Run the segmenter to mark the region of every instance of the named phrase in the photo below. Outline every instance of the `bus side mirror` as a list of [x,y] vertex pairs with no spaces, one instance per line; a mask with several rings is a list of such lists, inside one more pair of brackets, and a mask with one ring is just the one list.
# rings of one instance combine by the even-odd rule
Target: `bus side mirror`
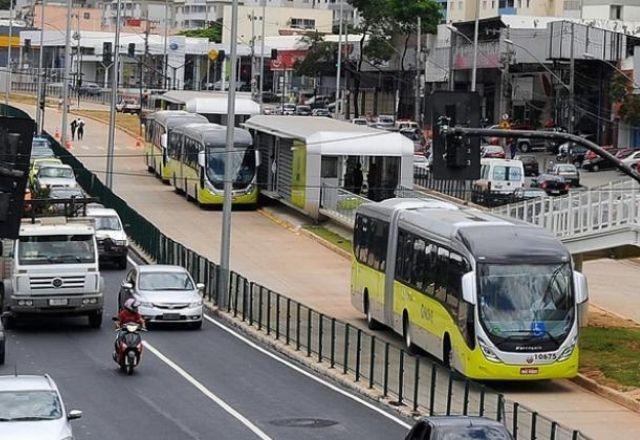
[[205,156],[205,152],[204,151],[200,151],[198,154],[198,163],[200,167],[205,168],[206,168]]
[[167,147],[167,134],[162,134],[161,137],[161,145],[163,149],[166,149]]
[[261,158],[260,152],[257,150],[256,149],[255,154],[256,168],[258,168],[261,164],[260,158]]
[[476,303],[476,276],[475,272],[468,272],[462,276],[462,297],[465,302],[475,305]]
[[574,271],[573,274],[573,278],[575,291],[576,303],[581,304],[588,302],[588,291],[587,280],[585,276],[580,272]]

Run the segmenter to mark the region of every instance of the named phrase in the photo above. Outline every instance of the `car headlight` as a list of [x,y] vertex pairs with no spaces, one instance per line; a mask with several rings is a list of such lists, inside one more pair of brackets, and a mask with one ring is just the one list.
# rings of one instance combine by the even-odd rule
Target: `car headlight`
[[491,347],[482,339],[478,337],[477,340],[482,352],[485,357],[491,361],[496,362],[501,362],[500,358],[499,358]]
[[153,307],[153,304],[150,302],[140,302],[140,307],[144,307],[149,308]]
[[192,307],[197,307],[202,306],[203,303],[202,300],[198,300],[198,301],[191,302],[189,305],[189,307],[194,308]]
[[569,343],[560,353],[557,359],[558,362],[563,361],[569,358],[572,354],[574,350],[577,343],[577,338],[578,338],[577,334],[573,336],[573,337]]

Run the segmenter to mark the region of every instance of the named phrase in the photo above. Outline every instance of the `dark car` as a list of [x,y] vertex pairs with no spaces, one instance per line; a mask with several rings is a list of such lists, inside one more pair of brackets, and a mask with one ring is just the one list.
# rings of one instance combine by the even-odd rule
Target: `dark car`
[[[48,198],[53,199],[63,199],[84,198],[87,196],[81,188],[53,187],[49,191]],[[51,211],[60,215],[77,215],[81,213],[84,208],[84,206],[80,203],[75,207],[71,205],[62,203],[51,203]],[[67,212],[64,212],[66,208]]]
[[537,176],[539,173],[539,165],[538,161],[536,157],[532,155],[523,155],[516,158],[522,161],[524,170],[525,176]]
[[466,439],[489,440],[513,440],[513,438],[504,425],[497,421],[482,417],[460,416],[432,416],[419,419],[405,438],[405,440],[461,440]]
[[[593,151],[588,151],[585,156],[585,159],[582,165],[583,168],[587,170],[596,172],[602,169],[609,169],[615,167],[615,163],[608,159],[601,157]],[[601,147],[606,151],[615,156],[618,151],[614,147]]]
[[550,171],[550,173],[564,178],[566,182],[575,187],[580,186],[580,175],[575,165],[571,164],[556,164]]
[[531,187],[536,188],[540,188],[544,190],[548,195],[563,195],[569,193],[570,186],[568,182],[561,176],[556,175],[552,174],[541,174],[532,180]]
[[581,145],[572,145],[569,150],[569,162],[581,167],[585,159],[586,154],[589,150],[585,147]]

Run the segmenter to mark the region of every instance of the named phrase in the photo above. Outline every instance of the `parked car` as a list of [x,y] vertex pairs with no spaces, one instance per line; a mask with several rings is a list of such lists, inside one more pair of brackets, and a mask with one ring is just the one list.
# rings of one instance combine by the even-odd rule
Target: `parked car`
[[379,115],[375,123],[375,124],[377,128],[386,129],[390,129],[395,128],[395,120],[393,116],[391,115]]
[[103,93],[103,88],[98,85],[99,84],[93,83],[89,83],[85,82],[78,88],[78,92],[82,97],[82,95],[87,96],[98,96]]
[[7,439],[65,440],[74,438],[70,421],[82,417],[82,412],[77,410],[67,411],[59,391],[53,379],[48,375],[27,375],[17,374],[0,376],[0,438]]
[[520,160],[484,158],[481,161],[480,179],[473,182],[472,191],[472,202],[482,204],[489,206],[511,201],[513,193],[516,189],[524,186],[524,171],[522,162]]
[[522,201],[531,199],[548,197],[548,195],[544,189],[535,187],[526,188],[517,188],[513,193],[515,201]]
[[32,162],[35,158],[54,157],[55,156],[50,144],[49,140],[45,137],[38,136],[34,136],[32,142],[31,158]]
[[493,145],[482,145],[481,148],[481,158],[486,158],[505,159],[506,155],[504,150],[501,146]]
[[531,155],[520,155],[515,158],[522,161],[524,169],[525,176],[535,176],[539,174],[539,164],[538,160],[535,156]]
[[[524,153],[536,150],[542,151],[547,150],[552,150],[558,146],[554,141],[551,141],[546,139],[528,138],[517,138],[516,143],[518,150]],[[558,130],[554,128],[547,128],[538,131],[553,132],[557,132]]]
[[202,293],[204,289],[204,284],[196,284],[187,270],[180,266],[162,265],[139,265],[129,271],[121,286],[118,298],[118,303],[121,307],[125,300],[132,297],[140,301],[139,312],[148,323],[182,323],[197,329],[202,327],[203,311]]
[[426,143],[426,140],[423,134],[419,129],[415,128],[403,128],[399,130],[400,134],[406,137],[411,140],[414,144],[414,151],[423,151]]
[[396,127],[400,130],[407,129],[414,130],[420,130],[418,123],[414,121],[408,120],[400,120],[396,122]]
[[283,104],[280,108],[280,114],[285,115],[294,115],[296,112],[296,105],[287,103],[288,104]]
[[[87,196],[82,189],[78,187],[71,188],[69,187],[54,187],[49,190],[48,198],[53,199],[70,199],[77,198],[81,199]],[[71,206],[67,205],[66,207],[64,203],[52,203],[50,207],[50,211],[59,215],[69,216],[74,215],[81,215],[84,207],[81,203],[76,206],[74,211]],[[66,208],[69,212],[64,212]]]
[[421,154],[414,154],[414,169],[416,168],[427,171],[429,168],[429,160],[425,155]]
[[53,157],[37,157],[32,159],[30,171],[29,176],[29,182],[32,187],[37,183],[35,182],[38,171],[42,166],[51,165],[62,165],[62,161],[60,159]]
[[[609,169],[615,167],[615,164],[611,160],[601,157],[593,151],[588,151],[585,156],[585,159],[582,166],[585,170],[596,172],[602,169]],[[615,155],[618,151],[613,147],[609,146],[607,147],[603,147],[604,150],[610,153]]]
[[353,124],[358,125],[366,126],[369,125],[368,120],[365,118],[353,118],[351,121]]
[[312,116],[327,117],[331,117],[331,115],[329,111],[325,108],[316,108],[312,110]]
[[127,265],[128,245],[128,239],[119,216],[115,210],[104,208],[94,208],[92,207],[87,209],[87,216],[93,217],[95,221],[96,238],[99,257],[101,261],[111,261],[117,264],[120,269],[126,269]]
[[77,184],[73,170],[69,165],[61,164],[47,164],[46,166],[41,166],[36,174],[34,189],[38,189],[41,190],[46,188],[61,187],[68,187],[73,188],[77,186]]
[[552,195],[554,196],[568,194],[570,187],[569,183],[565,181],[564,177],[552,174],[541,174],[533,179],[531,183],[531,187],[536,188],[540,188],[544,190],[548,195]]
[[622,163],[628,166],[633,168],[636,164],[640,163],[640,150],[634,150],[626,157],[622,159]]
[[568,158],[568,162],[573,164],[577,166],[577,167],[581,167],[584,162],[586,154],[589,150],[585,147],[581,145],[574,145],[569,148]]
[[295,110],[295,114],[299,116],[310,116],[312,110],[310,106],[306,105],[298,105]]
[[504,425],[497,421],[483,417],[461,416],[433,416],[429,417],[424,417],[418,420],[405,438],[405,440],[463,440],[467,439],[488,440],[513,440],[513,438]]
[[575,165],[571,164],[555,164],[549,173],[560,176],[564,178],[566,182],[575,187],[579,186],[580,179],[580,175]]
[[134,99],[124,99],[116,104],[116,111],[124,113],[128,113],[135,114],[139,113],[142,110],[138,101]]
[[635,151],[637,151],[635,149],[626,147],[628,148],[622,148],[617,150],[615,157],[619,159],[625,159]]

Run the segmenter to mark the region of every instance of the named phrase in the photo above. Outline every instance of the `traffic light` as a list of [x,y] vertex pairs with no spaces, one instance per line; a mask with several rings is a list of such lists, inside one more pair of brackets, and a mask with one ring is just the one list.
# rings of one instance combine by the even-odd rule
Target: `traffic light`
[[479,127],[480,119],[480,96],[474,92],[435,91],[429,98],[430,103],[426,120],[431,122],[433,135],[432,152],[433,156],[432,167],[434,178],[444,180],[473,180],[480,178],[480,137],[460,136],[442,132],[442,128],[458,126],[471,127]]
[[103,42],[102,63],[105,66],[110,65],[112,62],[112,43],[110,42]]
[[127,53],[129,57],[134,58],[135,56],[135,43],[129,43],[128,45],[128,49]]
[[278,50],[276,49],[272,49],[271,51],[271,55],[270,59],[272,60],[276,60],[278,57]]
[[31,39],[25,39],[24,42],[24,53],[26,54],[30,54],[31,50]]
[[23,211],[25,192],[29,171],[30,158],[33,136],[36,128],[33,120],[9,117],[0,117],[0,238],[17,239]]

